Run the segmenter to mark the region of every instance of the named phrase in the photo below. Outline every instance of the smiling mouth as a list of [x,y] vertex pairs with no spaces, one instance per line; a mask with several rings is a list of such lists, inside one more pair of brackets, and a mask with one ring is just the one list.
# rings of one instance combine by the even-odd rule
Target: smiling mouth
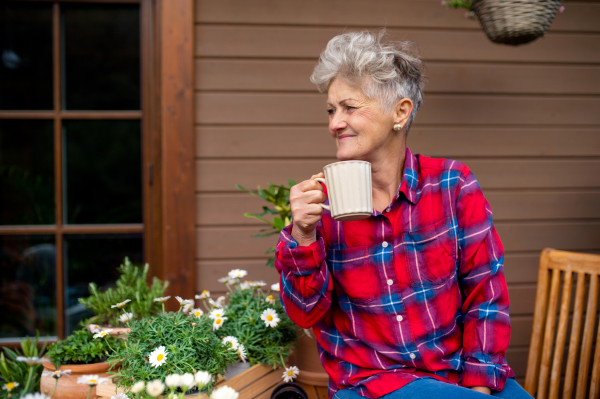
[[346,139],[348,138],[355,137],[355,135],[349,134],[341,134],[343,135],[338,135],[337,139],[340,140]]

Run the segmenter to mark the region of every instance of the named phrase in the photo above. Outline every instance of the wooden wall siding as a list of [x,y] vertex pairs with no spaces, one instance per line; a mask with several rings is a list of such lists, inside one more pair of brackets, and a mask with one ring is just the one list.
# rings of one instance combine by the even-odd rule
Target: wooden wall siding
[[547,36],[531,44],[515,48],[490,44],[475,22],[462,17],[463,11],[444,9],[437,0],[381,0],[373,3],[360,0],[252,0],[196,0],[195,18],[196,238],[197,290],[207,289],[216,294],[225,290],[216,280],[234,267],[248,270],[251,278],[275,282],[278,274],[264,266],[266,249],[273,245],[277,237],[253,238],[262,226],[243,216],[244,212],[260,211],[263,202],[235,189],[236,183],[250,188],[271,183],[286,183],[288,179],[302,180],[335,160],[335,146],[328,133],[324,94],[319,94],[308,80],[319,54],[330,38],[345,31],[386,26],[392,39],[416,41],[428,66],[424,103],[409,134],[408,144],[415,153],[457,159],[467,164],[476,175],[492,207],[497,228],[506,249],[505,270],[510,292],[513,331],[507,356],[518,377],[523,377],[531,329],[539,254],[545,246],[585,252],[600,253],[600,23],[600,2],[565,2],[566,12],[557,15]]

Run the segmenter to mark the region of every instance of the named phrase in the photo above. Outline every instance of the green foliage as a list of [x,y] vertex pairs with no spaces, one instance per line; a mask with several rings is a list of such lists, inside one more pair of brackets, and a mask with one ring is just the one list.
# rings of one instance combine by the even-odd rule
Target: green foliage
[[22,348],[13,350],[7,348],[3,348],[5,353],[0,353],[0,374],[4,382],[0,383],[1,387],[6,383],[15,382],[19,384],[15,389],[10,392],[0,388],[0,398],[20,397],[28,393],[39,392],[40,388],[40,380],[43,367],[41,364],[30,366],[23,362],[17,361],[16,358],[20,356],[41,358],[44,354],[46,347],[46,343],[43,344],[41,348],[38,348],[39,338],[39,332],[33,340],[28,337],[20,342]]
[[[167,375],[174,374],[194,373],[198,371],[206,371],[215,376],[220,374],[224,376],[227,365],[237,362],[238,356],[236,351],[225,347],[220,340],[212,331],[213,322],[206,314],[198,318],[179,312],[161,313],[156,316],[136,321],[130,322],[130,332],[124,346],[116,350],[110,357],[110,362],[121,362],[122,366],[116,375],[119,379],[117,385],[127,390],[137,381],[150,381],[156,379],[164,381]],[[149,361],[149,354],[163,345],[167,354],[165,363],[155,368]],[[207,389],[212,390],[212,383]]]
[[156,314],[162,309],[162,305],[153,298],[162,297],[169,283],[163,282],[154,276],[151,286],[147,285],[148,263],[141,268],[132,264],[126,257],[124,262],[119,268],[120,275],[115,288],[110,288],[103,292],[99,292],[97,285],[93,283],[88,284],[91,295],[87,298],[80,298],[79,302],[94,312],[95,316],[82,322],[83,325],[91,323],[102,325],[117,326],[121,325],[119,318],[125,311],[111,306],[129,299],[132,301],[125,306],[126,311],[133,313],[133,319],[139,319]]
[[[292,217],[289,196],[290,192],[290,188],[297,183],[292,180],[287,181],[290,186],[269,184],[268,189],[262,189],[259,185],[256,192],[237,185],[237,188],[259,197],[270,203],[274,207],[263,206],[263,212],[257,213],[245,213],[244,216],[257,219],[271,226],[261,230],[261,232],[254,237],[264,237],[280,233],[283,228],[292,223]],[[270,258],[267,263],[268,266],[274,267],[274,258]],[[274,247],[267,250],[267,254],[273,253],[275,249]],[[273,216],[272,220],[266,219],[266,215],[279,215]]]
[[468,10],[468,13],[466,13],[466,16],[471,19],[476,19],[476,18],[475,14],[471,11],[472,3],[473,5],[474,0],[445,0],[441,2],[443,3],[442,4],[449,8],[453,8],[457,9],[462,8]]
[[116,350],[124,345],[123,340],[110,335],[103,338],[93,338],[93,333],[86,329],[82,329],[76,331],[64,340],[53,343],[48,349],[47,356],[57,368],[61,365],[72,364],[88,364],[97,363],[105,361],[113,350]]
[[[242,290],[239,283],[233,283],[237,288],[228,293],[228,305],[225,311],[225,315],[228,319],[217,333],[221,336],[234,336],[244,345],[247,351],[249,361],[253,364],[261,363],[275,368],[280,366],[284,367],[297,336],[297,326],[290,320],[276,296],[270,295],[276,303],[272,304],[266,301],[268,295],[259,288],[252,287]],[[267,308],[275,309],[280,320],[276,327],[268,327],[260,317]]]

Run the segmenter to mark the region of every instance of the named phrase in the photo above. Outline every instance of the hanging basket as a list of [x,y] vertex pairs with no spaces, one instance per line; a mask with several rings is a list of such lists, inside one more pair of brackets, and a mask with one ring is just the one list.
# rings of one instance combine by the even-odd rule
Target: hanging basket
[[472,4],[471,9],[480,22],[485,33],[492,42],[511,45],[519,45],[531,42],[544,34],[549,27],[560,5],[561,0],[474,0]]

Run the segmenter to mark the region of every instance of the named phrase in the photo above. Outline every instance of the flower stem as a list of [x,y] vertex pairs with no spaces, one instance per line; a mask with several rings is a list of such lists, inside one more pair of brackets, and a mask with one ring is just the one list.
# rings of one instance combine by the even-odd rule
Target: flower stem
[[280,356],[282,363],[283,368],[287,367],[286,366],[285,361],[284,361],[282,353],[280,351]]
[[58,382],[58,378],[56,378],[54,390],[53,389],[51,396],[50,394],[50,399],[53,396],[57,388]]
[[88,394],[86,399],[89,399],[92,391],[93,385],[90,385]]
[[29,387],[33,378],[35,366],[29,366],[29,371],[26,384],[23,392],[25,394],[29,393]]

